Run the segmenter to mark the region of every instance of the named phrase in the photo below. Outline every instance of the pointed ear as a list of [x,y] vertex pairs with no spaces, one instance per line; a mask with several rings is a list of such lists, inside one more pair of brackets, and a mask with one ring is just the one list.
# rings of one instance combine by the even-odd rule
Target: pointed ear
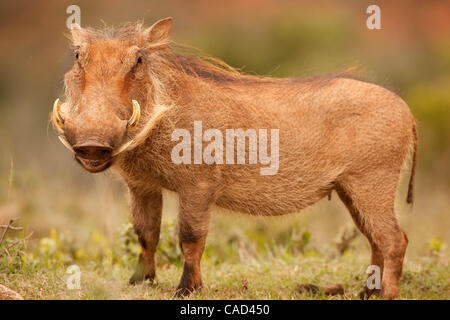
[[145,30],[145,39],[148,49],[157,49],[166,47],[168,44],[168,37],[173,23],[173,19],[169,16],[168,18],[162,19],[153,24],[151,27]]
[[84,30],[77,24],[75,23],[74,22],[71,26],[71,39],[74,46],[80,45],[83,41]]

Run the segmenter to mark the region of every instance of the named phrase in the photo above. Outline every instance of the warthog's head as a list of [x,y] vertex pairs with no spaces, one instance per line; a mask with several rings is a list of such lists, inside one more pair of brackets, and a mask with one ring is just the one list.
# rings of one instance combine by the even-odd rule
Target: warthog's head
[[134,26],[133,30],[125,28],[118,31],[107,31],[99,32],[74,26],[71,30],[75,61],[73,67],[64,77],[66,100],[63,104],[57,99],[54,104],[51,117],[54,125],[59,132],[60,139],[66,146],[73,151],[76,160],[89,172],[99,172],[109,168],[115,156],[123,147],[132,130],[138,125],[141,113],[141,105],[146,106],[149,102],[152,83],[148,67],[151,53],[167,46],[168,42],[168,36],[172,23],[172,19],[168,18],[159,21],[147,29]]

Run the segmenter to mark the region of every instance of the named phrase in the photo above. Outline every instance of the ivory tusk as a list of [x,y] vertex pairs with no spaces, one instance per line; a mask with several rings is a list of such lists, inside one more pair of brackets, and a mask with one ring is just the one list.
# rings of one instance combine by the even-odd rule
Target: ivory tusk
[[75,153],[72,147],[64,137],[60,136],[58,136],[59,139],[62,144],[68,149],[72,152]]
[[57,98],[54,103],[53,106],[53,110],[52,117],[55,124],[60,128],[64,128],[64,120],[62,116],[61,117],[61,112],[60,107],[61,109],[61,103],[59,99],[60,98]]
[[151,132],[158,122],[162,117],[170,108],[163,107],[157,109],[150,119],[146,122],[142,129],[134,138],[123,145],[113,152],[112,156],[115,157],[123,152],[129,151],[133,149],[145,141]]
[[128,119],[127,128],[129,130],[133,130],[137,125],[140,119],[141,112],[140,111],[140,107],[139,103],[135,100],[132,100],[133,108],[133,113],[129,120]]

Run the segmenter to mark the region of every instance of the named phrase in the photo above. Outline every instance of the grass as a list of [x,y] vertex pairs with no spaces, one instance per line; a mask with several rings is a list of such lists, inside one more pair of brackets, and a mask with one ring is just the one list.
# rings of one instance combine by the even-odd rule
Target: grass
[[[224,263],[216,265],[206,262],[202,263],[204,286],[203,290],[192,295],[190,299],[358,299],[358,293],[365,281],[364,268],[368,262],[352,254],[331,260],[323,257],[295,257],[275,258],[238,264]],[[157,280],[154,284],[146,283],[134,286],[126,284],[132,270],[131,265],[123,267],[115,266],[105,268],[101,265],[89,264],[81,268],[81,290],[69,290],[66,285],[67,275],[64,268],[50,269],[42,268],[27,270],[14,274],[0,274],[0,281],[23,295],[25,299],[172,299],[174,291],[181,273],[181,265],[165,265],[158,268]],[[448,266],[434,261],[425,261],[419,266],[406,264],[401,283],[400,298],[405,299],[450,299],[450,287],[448,281],[450,277]],[[346,293],[342,296],[327,297],[321,294],[301,293],[296,290],[296,285],[301,283],[329,284],[338,282],[343,283]]]
[[[181,275],[182,263],[175,232],[176,202],[171,198],[164,203],[164,228],[158,252],[157,284],[153,285],[128,286],[127,281],[136,262],[138,246],[128,225],[128,210],[124,189],[104,174],[90,175],[79,167],[47,126],[49,103],[60,89],[62,72],[72,64],[60,19],[49,19],[43,28],[36,28],[34,19],[8,19],[12,29],[22,30],[24,37],[16,37],[1,54],[0,68],[5,76],[0,79],[0,225],[19,215],[24,232],[9,233],[0,249],[33,232],[29,240],[0,258],[0,282],[16,290],[27,299],[170,299]],[[440,20],[429,26],[413,24],[414,37],[398,34],[393,38],[391,33],[367,33],[360,20],[363,11],[341,9],[321,4],[320,9],[307,6],[281,7],[275,11],[268,5],[256,18],[241,8],[235,8],[223,15],[214,7],[207,9],[210,22],[200,25],[191,23],[192,19],[201,21],[206,10],[177,10],[180,26],[173,30],[174,39],[201,49],[246,72],[279,76],[308,76],[338,71],[359,63],[367,74],[362,76],[396,89],[410,106],[419,126],[419,165],[416,183],[416,200],[413,210],[404,205],[405,187],[401,188],[397,208],[400,224],[410,239],[399,296],[404,299],[449,299],[448,244],[450,240],[450,172],[448,164],[450,157],[450,90],[450,45],[441,32],[430,34],[431,28],[439,29]],[[204,291],[192,295],[193,299],[321,299],[354,298],[364,283],[365,269],[369,263],[369,247],[361,234],[354,238],[343,255],[336,252],[343,235],[353,223],[346,210],[334,194],[331,202],[323,201],[295,216],[263,220],[233,215],[214,215],[203,261]],[[296,292],[295,285],[302,282],[319,284],[342,283],[346,290],[346,296],[328,297]],[[78,264],[82,271],[81,290],[68,290],[65,284],[67,266]],[[104,16],[111,22],[124,22],[124,15],[94,7],[86,8],[91,17]],[[30,16],[37,17],[34,7],[28,5]],[[47,39],[46,43],[37,46],[35,39]],[[65,11],[55,7],[54,12],[60,14]],[[402,19],[391,19],[392,21],[402,25]],[[98,19],[86,23],[98,25]],[[48,32],[56,36],[49,39]]]
[[[26,299],[173,299],[173,295],[182,271],[182,257],[175,240],[175,224],[169,220],[164,222],[157,257],[157,280],[152,284],[128,285],[128,279],[132,273],[140,249],[130,224],[124,226],[111,243],[97,232],[85,243],[80,246],[69,236],[51,231],[50,235],[32,243],[15,246],[9,256],[0,258],[0,283],[15,290]],[[361,251],[357,242],[348,244],[348,249],[342,254],[338,253],[345,235],[331,245],[317,248],[311,243],[307,231],[285,243],[275,243],[259,248],[243,238],[234,246],[229,239],[226,243],[214,236],[203,257],[202,268],[204,287],[201,292],[195,292],[189,299],[356,299],[365,282],[369,258],[367,249]],[[429,254],[413,261],[406,260],[401,284],[400,299],[450,299],[450,271],[444,243],[435,238],[429,242]],[[326,296],[322,293],[299,292],[295,287],[302,282],[323,285],[339,283],[346,289],[343,296]],[[67,268],[74,263],[81,268],[81,278],[80,289],[70,289],[67,285],[68,277]],[[216,248],[220,245],[228,248],[221,251]],[[248,237],[253,236],[246,231],[241,231]],[[342,235],[349,233],[347,228]]]
[[[140,251],[136,237],[128,220],[128,209],[123,188],[104,175],[82,175],[67,181],[60,175],[54,180],[40,176],[34,171],[16,171],[13,179],[4,179],[3,190],[0,194],[0,224],[4,224],[2,218],[16,216],[22,217],[15,225],[23,227],[23,231],[9,232],[0,248],[0,253],[8,246],[34,232],[31,238],[12,247],[7,255],[0,255],[0,283],[16,291],[26,299],[171,299],[182,273],[182,257],[178,244],[176,229],[177,200],[173,193],[164,193],[163,224],[157,255],[157,279],[155,283],[132,286],[128,284]],[[233,214],[214,212],[202,264],[204,289],[189,297],[193,299],[356,299],[365,282],[370,250],[366,240],[359,232],[354,233],[354,224],[343,206],[334,195],[332,201],[325,200],[299,214],[276,218],[259,218]],[[412,210],[399,201],[397,207],[400,223],[410,238],[400,289],[400,299],[450,299],[450,292],[448,258],[450,200],[447,187],[420,188],[427,183],[417,183],[416,204]],[[340,296],[326,296],[320,293],[297,292],[296,286],[302,283],[325,285],[340,283],[345,287],[345,294]],[[70,290],[67,286],[67,268],[75,264],[81,268],[81,290]],[[399,200],[404,198],[403,188],[399,189]]]

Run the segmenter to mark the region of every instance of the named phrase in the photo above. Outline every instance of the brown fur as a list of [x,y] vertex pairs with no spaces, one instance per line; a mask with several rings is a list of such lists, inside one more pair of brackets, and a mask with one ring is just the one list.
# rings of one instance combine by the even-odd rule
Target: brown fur
[[[396,298],[407,240],[394,215],[394,202],[402,165],[413,145],[413,166],[407,201],[412,203],[413,181],[417,150],[417,132],[414,120],[406,103],[395,94],[379,86],[339,76],[331,76],[308,79],[283,79],[245,75],[217,60],[177,52],[167,39],[171,24],[171,19],[164,19],[147,29],[140,24],[105,31],[87,30],[73,30],[73,44],[80,57],[65,78],[67,100],[61,111],[65,119],[64,136],[71,146],[92,141],[115,148],[136,136],[159,107],[166,107],[167,111],[142,143],[110,160],[111,165],[123,178],[129,187],[134,224],[142,247],[141,267],[131,280],[132,284],[146,278],[153,279],[155,272],[154,255],[158,240],[161,217],[161,188],[177,192],[180,200],[179,221],[180,241],[185,260],[185,265],[177,293],[185,294],[201,287],[200,261],[209,225],[210,212],[214,205],[247,214],[267,216],[280,215],[296,212],[315,203],[335,190],[346,206],[359,229],[368,239],[372,248],[372,263],[384,269],[382,279],[383,294],[388,298]],[[171,133],[178,127],[192,131],[194,120],[203,120],[203,129],[216,128],[223,132],[228,128],[275,128],[280,130],[279,156],[280,166],[277,174],[270,176],[259,175],[260,165],[206,165],[175,165],[171,160],[171,151],[176,143],[171,141]],[[135,131],[127,132],[125,124],[132,112],[131,99],[138,100],[142,109],[142,119]]]

